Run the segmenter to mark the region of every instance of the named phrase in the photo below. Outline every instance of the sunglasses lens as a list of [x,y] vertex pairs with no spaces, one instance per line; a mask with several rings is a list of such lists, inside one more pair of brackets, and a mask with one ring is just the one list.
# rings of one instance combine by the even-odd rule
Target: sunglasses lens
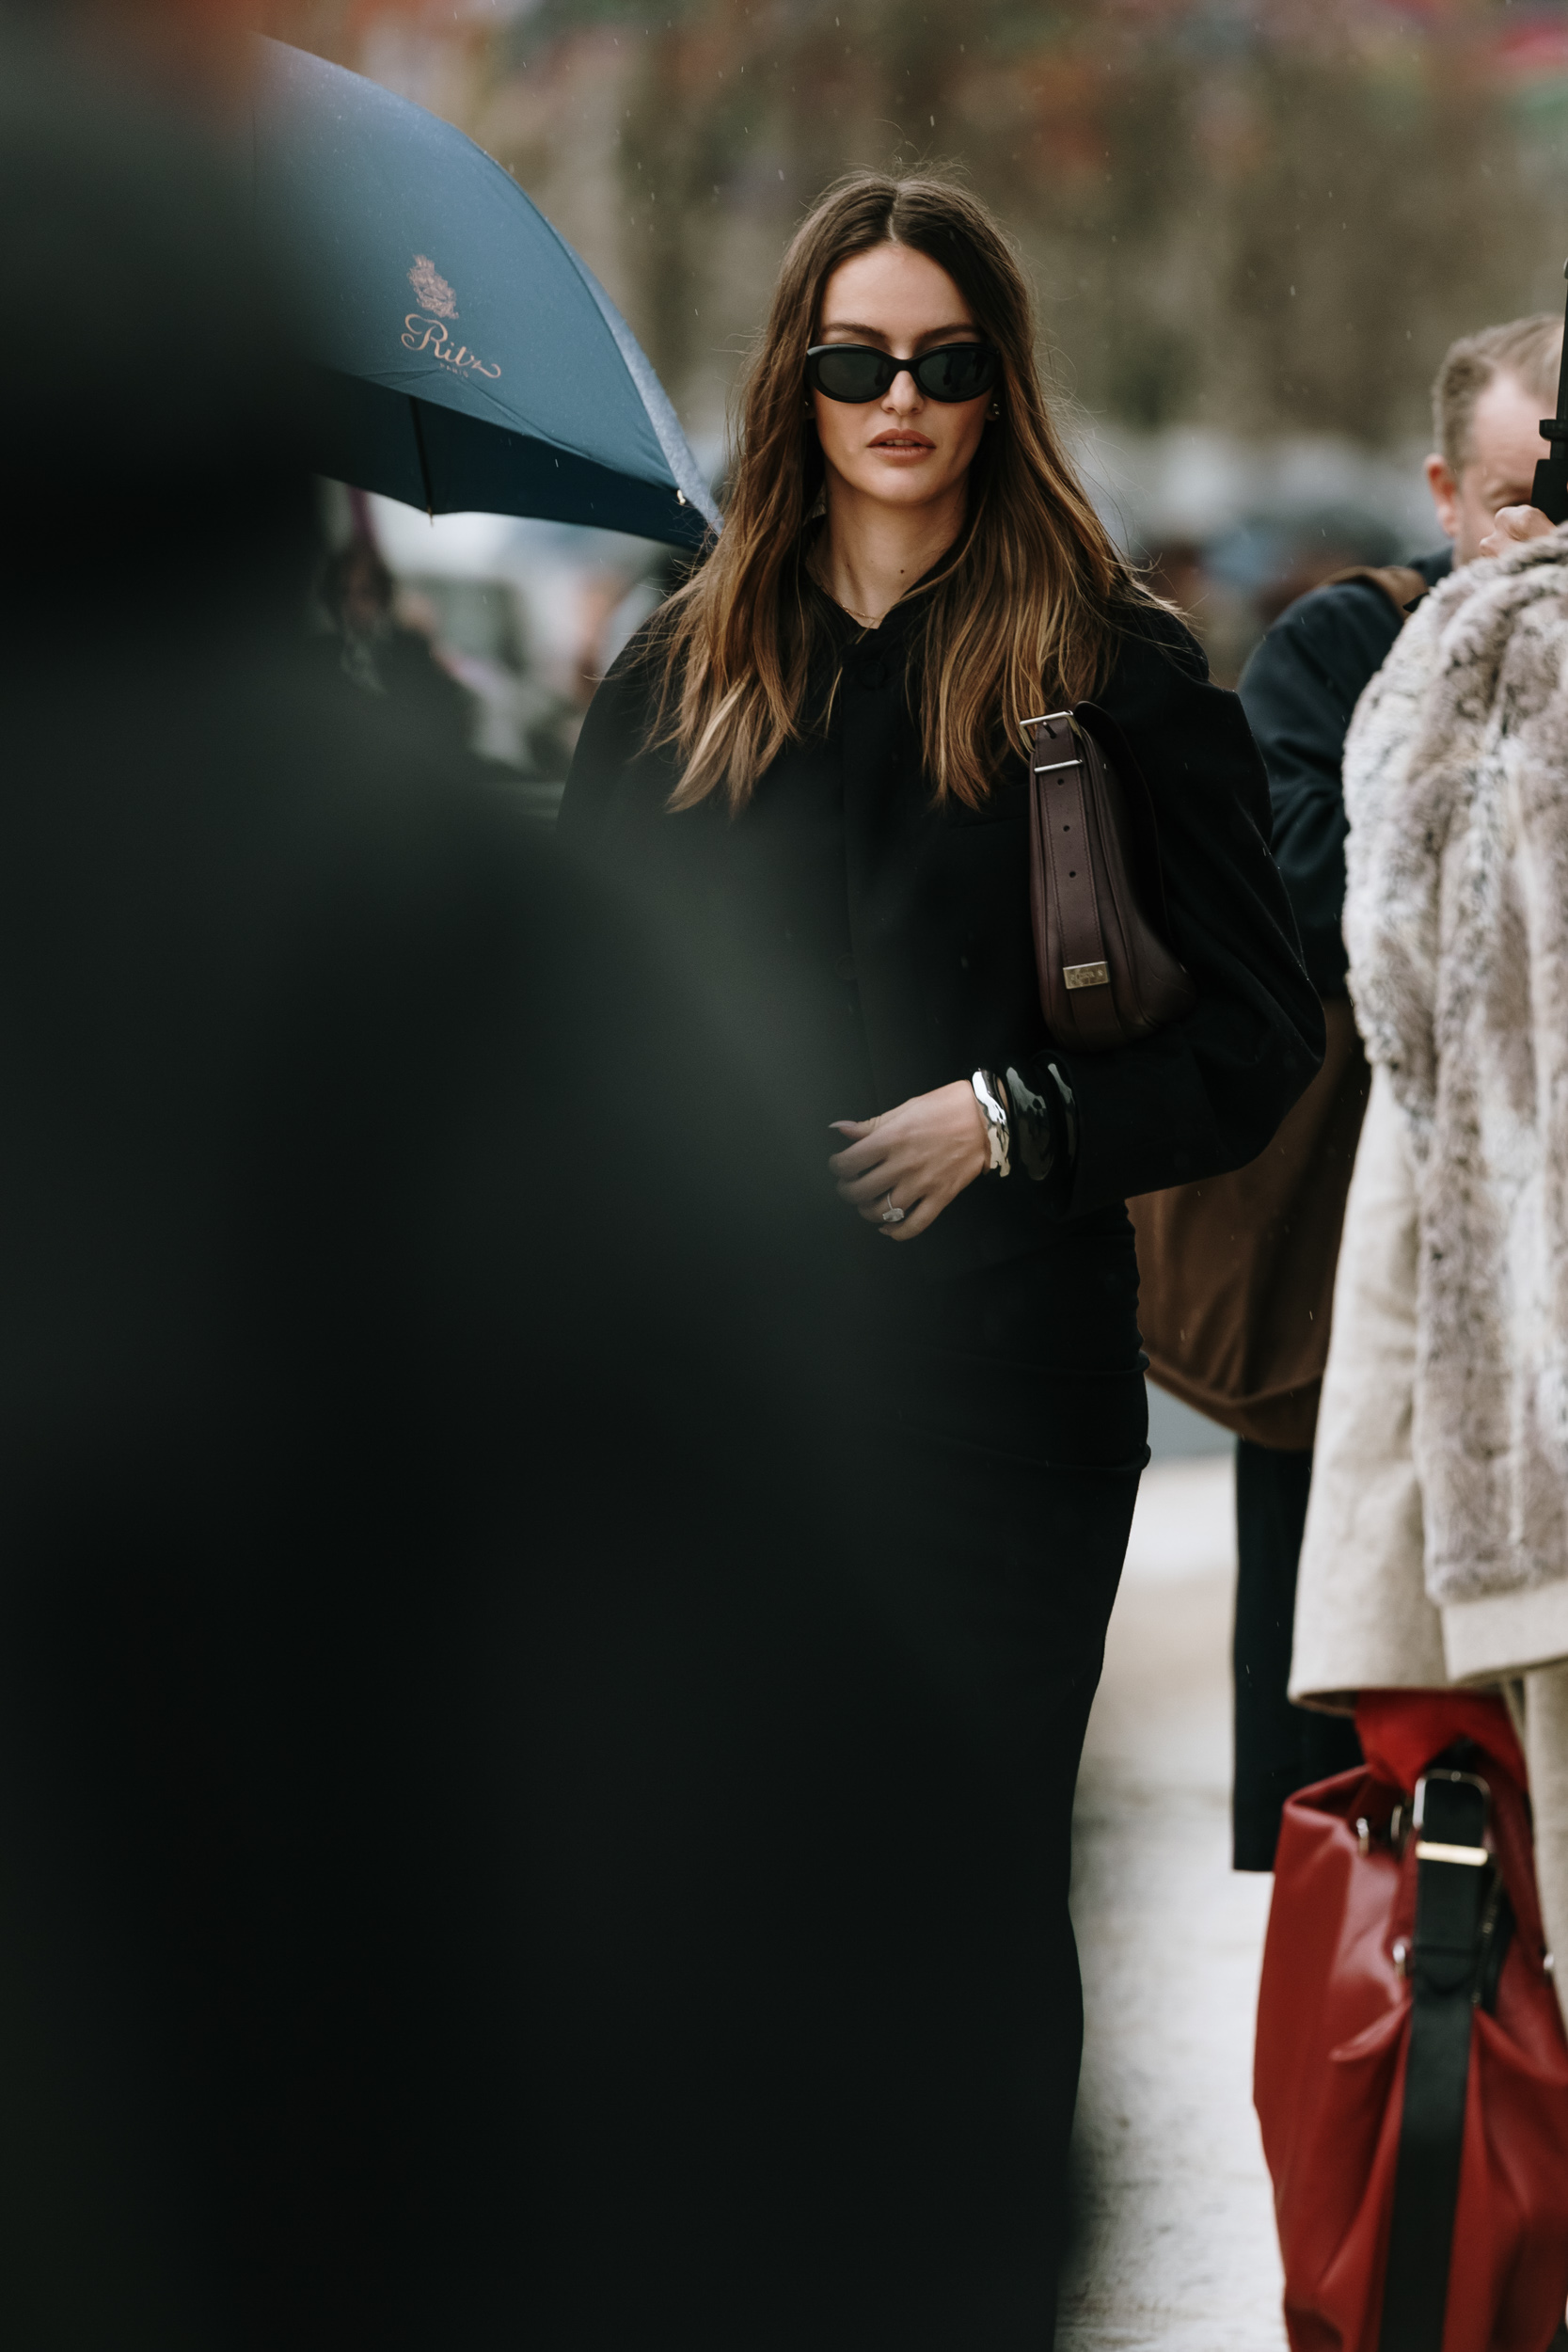
[[866,403],[878,397],[885,389],[886,363],[881,354],[866,347],[844,346],[820,350],[813,361],[816,387],[827,397],[848,403]]
[[992,388],[996,375],[996,355],[985,345],[952,345],[932,353],[920,362],[916,373],[922,388],[930,397],[942,402],[958,403],[979,397]]

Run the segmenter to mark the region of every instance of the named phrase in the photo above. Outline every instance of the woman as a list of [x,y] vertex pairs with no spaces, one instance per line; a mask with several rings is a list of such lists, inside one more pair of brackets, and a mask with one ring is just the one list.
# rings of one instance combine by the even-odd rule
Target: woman
[[[1267,785],[1237,702],[1212,687],[1194,639],[1120,561],[1074,473],[1038,381],[1029,290],[999,227],[974,199],[941,181],[855,175],[818,203],[788,249],[749,386],[724,532],[707,561],[618,661],[589,711],[562,807],[565,836],[622,874],[680,930],[775,1089],[782,1135],[839,1137],[829,1167],[870,1261],[853,1319],[886,1342],[863,1407],[877,1549],[889,1588],[920,1599],[945,1668],[978,1708],[1016,1809],[1015,1882],[996,1908],[998,2014],[1013,1996],[997,2101],[1032,2101],[1029,2165],[1007,2249],[985,2257],[1020,2283],[1021,2342],[1040,2343],[1082,2032],[1077,1968],[1067,1908],[1070,1812],[1079,1756],[1147,1443],[1129,1196],[1242,1165],[1260,1152],[1322,1057],[1322,1023],[1268,845]],[[1121,724],[1156,803],[1175,946],[1199,990],[1194,1011],[1133,1047],[1091,1057],[1057,1050],[1042,1024],[1030,924],[1023,720],[1092,695]]]

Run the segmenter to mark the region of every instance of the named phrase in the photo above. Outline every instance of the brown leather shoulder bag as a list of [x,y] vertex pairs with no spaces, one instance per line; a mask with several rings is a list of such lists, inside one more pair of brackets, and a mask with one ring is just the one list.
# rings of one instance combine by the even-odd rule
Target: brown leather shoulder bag
[[1030,748],[1029,808],[1032,917],[1041,1009],[1053,1041],[1070,1052],[1105,1052],[1133,1041],[1191,1009],[1197,991],[1171,947],[1152,800],[1135,759],[1114,720],[1093,704],[1082,701],[1071,709],[1048,713],[1024,723]]

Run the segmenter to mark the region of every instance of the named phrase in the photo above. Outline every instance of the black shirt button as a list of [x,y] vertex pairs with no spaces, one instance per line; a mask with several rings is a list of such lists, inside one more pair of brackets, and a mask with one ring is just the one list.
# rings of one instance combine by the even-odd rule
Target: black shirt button
[[852,956],[845,955],[837,959],[834,965],[835,974],[842,982],[852,983],[856,978],[856,965]]
[[871,659],[861,664],[858,675],[858,683],[866,691],[877,691],[887,685],[889,673],[885,662],[878,659]]

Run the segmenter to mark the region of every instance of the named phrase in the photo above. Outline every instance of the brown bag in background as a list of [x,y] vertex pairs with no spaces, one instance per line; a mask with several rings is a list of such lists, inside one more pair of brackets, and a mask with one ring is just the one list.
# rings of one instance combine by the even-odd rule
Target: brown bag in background
[[1333,1286],[1346,1200],[1370,1077],[1347,998],[1324,1002],[1327,1041],[1324,1063],[1262,1154],[1238,1171],[1128,1200],[1136,1234],[1140,1284],[1139,1321],[1152,1380],[1241,1437],[1275,1450],[1306,1451],[1313,1442],[1320,1386],[1328,1348]]
[[[1128,1201],[1137,1237],[1141,1327],[1151,1376],[1160,1386],[1243,1438],[1279,1451],[1304,1451],[1311,1447],[1329,1339],[1333,1287],[1348,1191],[1370,1077],[1347,998],[1324,1001],[1327,1041],[1324,1063],[1263,1154],[1240,1171]],[[1423,575],[1410,566],[1354,566],[1333,574],[1319,585],[1362,580],[1386,596],[1402,621],[1430,588]]]
[[1052,1040],[1069,1052],[1102,1052],[1127,1044],[1191,1009],[1197,991],[1171,948],[1153,806],[1132,753],[1110,715],[1086,702],[1024,723],[1031,746],[1029,808],[1032,923],[1041,1009]]

